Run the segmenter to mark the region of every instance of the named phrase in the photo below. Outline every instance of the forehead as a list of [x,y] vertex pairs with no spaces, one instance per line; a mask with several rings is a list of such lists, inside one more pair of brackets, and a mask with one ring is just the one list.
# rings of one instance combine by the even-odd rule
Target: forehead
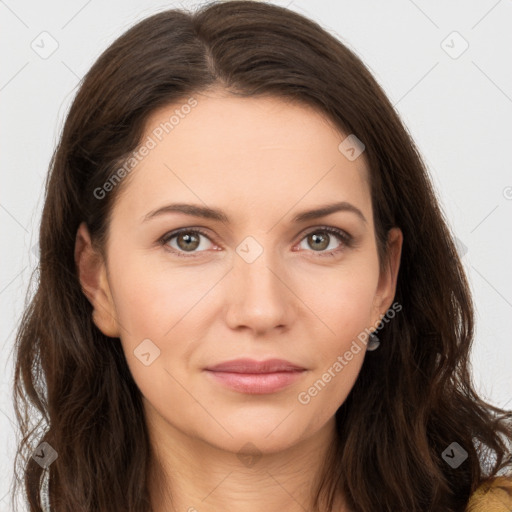
[[215,93],[206,95],[198,94],[159,109],[148,118],[141,144],[150,148],[132,170],[121,201],[127,215],[138,214],[142,215],[151,209],[175,200],[220,205],[225,209],[232,208],[233,214],[251,216],[255,211],[284,213],[297,205],[297,210],[302,210],[309,205],[346,200],[359,203],[358,207],[362,209],[369,206],[369,190],[364,153],[352,162],[340,151],[339,145],[347,137],[318,110],[308,105],[272,97],[256,97],[244,98]]

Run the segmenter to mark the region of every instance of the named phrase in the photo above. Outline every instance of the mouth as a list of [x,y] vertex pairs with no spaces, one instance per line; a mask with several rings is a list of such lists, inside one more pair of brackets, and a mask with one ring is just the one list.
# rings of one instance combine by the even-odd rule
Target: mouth
[[217,383],[236,391],[248,394],[265,394],[274,393],[286,388],[299,379],[306,372],[305,368],[300,370],[293,370],[261,373],[243,373],[224,371],[205,370],[211,379]]
[[245,358],[220,363],[210,367],[205,368],[206,374],[215,382],[236,391],[249,394],[264,394],[277,392],[287,387],[298,380],[307,370],[301,366],[282,359],[268,359],[264,361],[258,361],[251,359]]

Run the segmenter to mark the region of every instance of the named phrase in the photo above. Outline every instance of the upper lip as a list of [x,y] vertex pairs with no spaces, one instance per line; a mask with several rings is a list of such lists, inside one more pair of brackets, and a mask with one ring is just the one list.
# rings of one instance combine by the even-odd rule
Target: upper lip
[[205,368],[206,370],[223,372],[242,373],[268,373],[304,370],[306,369],[283,359],[269,359],[262,361],[253,360],[253,359],[244,358],[224,362]]

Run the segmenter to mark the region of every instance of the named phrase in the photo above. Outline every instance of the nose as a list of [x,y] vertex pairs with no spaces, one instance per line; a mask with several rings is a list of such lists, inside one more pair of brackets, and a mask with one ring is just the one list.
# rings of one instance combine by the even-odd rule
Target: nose
[[289,287],[286,271],[273,257],[270,250],[265,250],[252,263],[237,255],[234,260],[234,266],[228,278],[227,291],[228,308],[226,321],[232,329],[249,329],[260,335],[277,328],[283,329],[290,326],[296,309],[294,302],[295,297]]

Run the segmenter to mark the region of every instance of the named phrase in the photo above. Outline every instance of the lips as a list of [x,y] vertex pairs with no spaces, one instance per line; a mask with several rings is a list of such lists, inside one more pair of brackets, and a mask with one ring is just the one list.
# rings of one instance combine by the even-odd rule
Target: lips
[[234,391],[248,394],[259,395],[273,393],[283,390],[301,378],[307,371],[305,368],[285,360],[281,359],[271,359],[263,361],[257,361],[250,359],[238,359],[225,362],[206,368],[205,369],[206,374],[215,382]]
[[260,361],[244,358],[223,362],[216,365],[207,367],[206,370],[218,372],[223,372],[249,374],[274,373],[279,372],[288,372],[305,370],[305,368],[282,359],[269,359],[264,361]]

